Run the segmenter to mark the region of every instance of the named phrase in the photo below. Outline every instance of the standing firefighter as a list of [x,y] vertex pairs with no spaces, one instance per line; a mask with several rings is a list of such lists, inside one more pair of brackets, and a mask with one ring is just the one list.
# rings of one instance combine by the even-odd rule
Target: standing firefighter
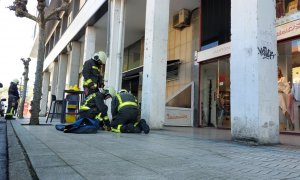
[[85,93],[86,97],[87,96],[93,93],[96,89],[104,87],[103,86],[103,78],[100,73],[101,73],[101,66],[105,65],[107,57],[105,53],[106,52],[100,51],[96,53],[95,53],[91,59],[86,61],[83,66],[83,70],[82,72],[84,79],[83,85]]
[[18,79],[14,79],[10,84],[10,86],[8,92],[8,106],[6,114],[5,119],[10,120],[16,119],[14,117],[13,119],[14,112],[16,109],[18,105],[19,96],[18,87],[17,87],[19,83]]
[[113,119],[112,120],[111,124],[112,130],[113,132],[132,133],[139,133],[143,130],[145,134],[149,134],[150,129],[145,120],[144,119],[138,120],[139,112],[137,101],[136,97],[130,93],[123,89],[114,97],[113,98],[111,104],[111,111]]
[[115,94],[115,92],[113,88],[103,88],[100,92],[97,88],[97,92],[94,92],[88,96],[82,104],[80,108],[80,118],[88,118],[98,120],[100,121],[100,127],[101,127],[106,130],[110,131],[111,128],[109,119],[107,114],[108,108],[104,101],[109,98],[113,97]]

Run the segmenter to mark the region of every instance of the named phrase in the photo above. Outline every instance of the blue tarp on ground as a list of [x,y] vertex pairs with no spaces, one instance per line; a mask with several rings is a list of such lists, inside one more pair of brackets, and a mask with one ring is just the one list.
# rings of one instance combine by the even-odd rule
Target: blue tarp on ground
[[81,134],[90,133],[96,133],[99,128],[100,125],[98,120],[91,119],[87,118],[83,118],[79,119],[75,122],[71,124],[66,125],[64,124],[57,124],[55,127],[57,130],[62,131],[65,133],[83,133]]

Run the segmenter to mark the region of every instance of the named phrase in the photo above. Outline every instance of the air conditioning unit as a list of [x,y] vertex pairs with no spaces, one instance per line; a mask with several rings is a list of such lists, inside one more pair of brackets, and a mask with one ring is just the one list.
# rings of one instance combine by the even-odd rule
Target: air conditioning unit
[[173,27],[176,28],[181,29],[190,25],[190,11],[186,9],[182,9],[177,12],[179,13],[176,13],[173,17]]

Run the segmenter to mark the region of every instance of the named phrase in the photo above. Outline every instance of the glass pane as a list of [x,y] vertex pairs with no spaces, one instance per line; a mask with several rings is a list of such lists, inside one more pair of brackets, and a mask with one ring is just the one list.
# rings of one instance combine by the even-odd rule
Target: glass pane
[[201,65],[201,78],[200,87],[201,109],[201,125],[210,127],[229,128],[231,127],[230,120],[230,68],[229,59],[228,58],[224,59],[220,59],[220,60]]
[[181,92],[167,103],[166,106],[173,107],[190,108],[191,108],[191,86],[188,87],[184,90]]
[[132,69],[136,67],[140,66],[140,59],[141,53],[140,55],[141,51],[140,53],[141,46],[141,42],[139,40],[138,42],[134,44],[128,48],[129,53],[128,54],[128,69]]
[[298,106],[300,105],[300,63],[300,39],[294,40],[278,44],[278,67],[281,71],[282,77],[278,77],[278,81],[280,86],[277,88],[282,88],[282,83],[283,81],[287,90],[283,91],[279,89],[278,93],[279,105],[278,103],[279,111],[279,119],[280,131],[299,131],[299,110]]
[[219,63],[218,87],[217,104],[217,117],[218,127],[226,128],[230,128],[231,124],[230,123],[230,64],[228,59],[224,60],[220,60]]
[[202,126],[211,126],[216,127],[216,95],[217,87],[218,67],[218,63],[217,61],[206,64],[201,64],[200,67],[201,77],[200,81],[200,85],[201,111],[201,119],[200,121]]

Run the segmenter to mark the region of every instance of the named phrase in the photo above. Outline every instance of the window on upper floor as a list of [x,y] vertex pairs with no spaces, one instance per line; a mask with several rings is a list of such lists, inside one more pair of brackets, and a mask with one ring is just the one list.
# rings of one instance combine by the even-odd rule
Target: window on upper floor
[[45,2],[47,7],[48,6],[49,6],[51,2],[51,0],[46,0]]
[[80,0],[79,5],[79,9],[81,9],[85,3],[87,1],[85,0]]
[[[201,47],[203,47],[207,49],[216,46],[229,42],[230,42],[231,34],[231,0],[202,0],[202,22],[201,43]],[[203,48],[200,50],[204,50]]]
[[67,23],[68,21],[67,26],[69,26],[70,25],[73,19],[73,12],[71,11],[68,17],[68,19]]

